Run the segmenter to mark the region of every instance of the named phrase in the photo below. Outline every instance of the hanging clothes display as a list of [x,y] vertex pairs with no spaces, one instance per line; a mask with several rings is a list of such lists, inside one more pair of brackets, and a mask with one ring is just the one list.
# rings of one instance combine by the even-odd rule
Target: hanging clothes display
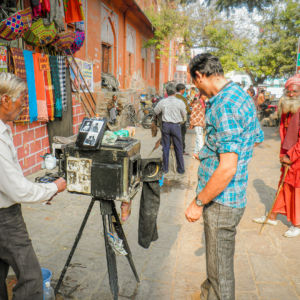
[[84,15],[82,5],[82,1],[80,0],[63,0],[64,4],[65,14],[65,21],[66,23],[70,23],[79,22],[84,20]]
[[62,105],[63,111],[67,111],[67,103],[66,84],[66,60],[64,56],[57,56],[58,64],[59,75],[60,89],[61,93]]
[[38,114],[37,109],[37,103],[36,92],[35,79],[34,68],[32,52],[28,50],[23,50],[23,54],[25,63],[26,74],[28,91],[29,103],[29,110],[30,122],[37,121]]
[[0,46],[0,72],[7,72],[7,48],[4,46]]
[[42,54],[38,53],[33,53],[34,70],[35,76],[36,95],[37,101],[38,121],[45,122],[49,120],[47,109],[46,93],[44,76],[44,72],[40,67],[40,60],[42,56]]
[[40,69],[44,71],[44,78],[46,95],[47,109],[49,120],[52,121],[54,120],[54,104],[55,104],[53,87],[51,77],[50,64],[48,55],[42,55],[42,56],[39,61],[40,63]]
[[[13,73],[17,76],[26,81],[26,72],[24,59],[23,52],[21,49],[17,48],[10,48],[13,64]],[[26,95],[25,100],[25,102],[23,110],[18,119],[13,122],[20,123],[28,122],[30,121],[29,112],[29,104],[28,95]]]
[[56,26],[59,31],[63,31],[65,29],[64,26],[64,9],[63,0],[50,0],[50,13],[48,13],[46,18],[43,19],[44,25],[46,26],[50,26],[51,23],[54,22]]
[[54,107],[54,116],[58,118],[61,118],[62,116],[62,100],[61,96],[60,87],[59,74],[57,57],[55,56],[49,56],[50,65],[51,73],[51,78],[54,89],[55,106]]

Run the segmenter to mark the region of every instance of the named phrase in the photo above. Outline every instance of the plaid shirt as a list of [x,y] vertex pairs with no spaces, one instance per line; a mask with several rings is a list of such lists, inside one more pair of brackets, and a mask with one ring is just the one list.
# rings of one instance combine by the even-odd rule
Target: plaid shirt
[[242,208],[246,206],[246,192],[248,177],[247,165],[252,157],[254,144],[264,141],[264,135],[257,118],[255,108],[252,100],[249,95],[242,90],[237,84],[230,82],[215,96],[210,99],[206,108],[206,131],[205,144],[198,155],[201,162],[198,172],[198,179],[197,194],[203,189],[219,165],[219,157],[221,153],[225,153],[234,152],[238,154],[238,161],[236,174],[224,191],[212,200],[223,205],[238,208]]

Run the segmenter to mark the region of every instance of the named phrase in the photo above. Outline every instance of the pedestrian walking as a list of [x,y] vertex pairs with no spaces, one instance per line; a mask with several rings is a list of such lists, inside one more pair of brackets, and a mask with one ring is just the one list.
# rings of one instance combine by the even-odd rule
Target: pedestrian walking
[[0,73],[0,173],[2,174],[0,184],[0,293],[0,300],[8,300],[6,282],[9,266],[11,266],[17,277],[17,283],[13,289],[13,299],[23,300],[27,299],[34,300],[39,300],[43,299],[43,281],[40,266],[35,253],[24,222],[21,209],[21,203],[32,203],[50,200],[56,194],[62,191],[66,188],[66,183],[64,179],[60,178],[53,183],[45,184],[33,183],[26,179],[19,164],[16,150],[13,145],[12,132],[7,122],[16,120],[24,108],[26,92],[26,83],[21,79],[10,73]]
[[218,58],[208,53],[204,53],[196,56],[192,59],[189,65],[190,74],[196,87],[209,98],[206,109],[206,138],[204,147],[199,154],[200,164],[198,172],[198,179],[197,194],[185,212],[186,217],[189,222],[195,222],[203,215],[206,250],[206,256],[207,278],[201,286],[201,300],[235,300],[235,283],[233,262],[234,258],[236,228],[240,221],[246,207],[246,190],[248,177],[247,167],[253,153],[254,145],[263,141],[263,133],[258,122],[254,105],[252,99],[245,93],[241,87],[225,78],[222,66]]
[[[176,91],[177,91],[175,96],[179,99],[184,102],[186,109],[187,117],[188,119],[191,113],[190,107],[186,97],[184,96],[186,93],[186,88],[184,84],[180,83],[176,85]],[[185,152],[186,145],[185,141],[185,137],[187,129],[186,125],[186,121],[181,124],[181,133],[182,139],[183,153],[184,155],[188,155],[189,154]]]
[[164,173],[168,173],[169,163],[169,153],[171,141],[173,142],[175,153],[177,165],[177,172],[181,174],[185,172],[184,166],[183,153],[182,141],[181,130],[181,124],[185,122],[187,113],[186,111],[186,107],[183,101],[175,97],[176,87],[174,83],[171,82],[166,85],[166,90],[168,97],[163,99],[155,106],[154,111],[156,115],[162,114],[162,135],[163,157],[163,169]]
[[280,100],[280,109],[282,112],[280,126],[281,147],[280,148],[280,163],[282,164],[280,182],[281,182],[285,168],[289,165],[289,168],[285,177],[282,188],[274,204],[272,211],[268,220],[263,215],[262,217],[253,219],[254,222],[261,223],[265,223],[272,225],[278,225],[276,219],[278,214],[282,214],[286,216],[288,221],[292,223],[292,225],[284,234],[285,237],[295,237],[300,235],[300,159],[300,141],[299,137],[300,127],[300,73],[288,79],[285,85],[285,95]]
[[194,158],[199,159],[199,153],[202,148],[204,144],[204,140],[205,118],[205,102],[207,98],[204,94],[199,97],[194,97],[192,104],[191,102],[192,110],[190,118],[190,129],[195,129],[196,137],[195,146],[193,156]]

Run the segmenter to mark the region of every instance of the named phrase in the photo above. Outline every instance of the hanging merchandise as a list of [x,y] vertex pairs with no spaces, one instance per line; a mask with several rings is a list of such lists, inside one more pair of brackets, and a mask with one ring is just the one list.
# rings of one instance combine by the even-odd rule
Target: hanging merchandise
[[76,31],[85,31],[85,28],[84,21],[80,21],[82,22],[77,22],[75,23],[75,27]]
[[54,23],[51,23],[50,26],[45,26],[42,19],[38,19],[37,21],[33,23],[30,29],[26,32],[24,36],[24,40],[29,44],[35,46],[41,47],[45,46],[50,43],[55,39],[57,32]]
[[54,120],[54,94],[52,82],[51,77],[51,72],[50,67],[49,56],[47,55],[42,55],[39,59],[39,64],[40,68],[44,73],[44,78],[46,95],[47,109],[49,120],[52,121]]
[[23,36],[26,31],[28,30],[32,23],[32,12],[30,7],[26,9],[25,10],[19,11],[1,22],[0,25],[0,37],[1,39],[10,40],[8,41],[14,40]]
[[37,18],[46,16],[47,13],[50,13],[50,0],[31,0],[32,11],[33,13],[33,18]]
[[50,13],[48,13],[46,18],[43,19],[44,25],[47,26],[48,26],[53,22],[55,23],[56,27],[59,31],[63,31],[65,30],[64,25],[64,9],[63,0],[50,0]]
[[[81,48],[84,42],[85,38],[85,33],[81,31],[76,31],[75,34],[75,40],[71,46],[71,48],[65,51],[67,55],[69,55],[72,53],[74,54],[76,52]],[[70,52],[71,49],[71,53]]]
[[[17,48],[10,48],[10,52],[12,57],[12,61],[13,65],[11,69],[12,69],[14,74],[22,79],[26,81],[26,72],[24,59],[23,52],[21,49]],[[20,123],[28,122],[30,121],[29,112],[29,104],[28,95],[26,95],[25,100],[25,104],[22,112],[18,119],[13,122]]]
[[70,49],[75,40],[76,34],[75,36],[75,32],[68,31],[64,31],[60,33],[58,33],[56,38],[52,43],[51,45],[53,45],[57,51],[63,51],[67,49]]
[[40,67],[40,60],[42,56],[42,54],[38,53],[33,53],[34,71],[35,77],[36,95],[37,101],[38,121],[45,122],[49,120],[47,109],[46,93],[44,76],[44,72]]
[[51,78],[54,90],[55,105],[54,108],[54,117],[61,118],[62,116],[62,101],[60,89],[59,73],[58,68],[58,64],[57,57],[55,56],[49,56],[50,65],[51,73]]
[[25,63],[26,74],[28,91],[29,103],[29,110],[30,122],[38,121],[37,120],[38,114],[37,107],[36,88],[35,83],[35,79],[34,68],[32,52],[28,50],[23,50],[23,54]]
[[65,56],[57,56],[58,64],[59,76],[60,88],[62,101],[62,105],[63,111],[67,111],[67,102],[66,83],[66,60]]
[[84,15],[82,5],[82,1],[80,0],[63,0],[64,4],[65,14],[65,22],[68,23],[72,23],[79,22],[84,20]]
[[0,46],[0,72],[7,72],[7,48],[4,46]]

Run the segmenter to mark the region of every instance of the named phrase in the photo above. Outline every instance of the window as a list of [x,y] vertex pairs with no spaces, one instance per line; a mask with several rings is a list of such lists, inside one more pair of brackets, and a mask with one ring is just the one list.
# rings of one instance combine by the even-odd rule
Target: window
[[111,72],[110,71],[111,63],[111,46],[106,44],[102,44],[102,72],[107,73]]

